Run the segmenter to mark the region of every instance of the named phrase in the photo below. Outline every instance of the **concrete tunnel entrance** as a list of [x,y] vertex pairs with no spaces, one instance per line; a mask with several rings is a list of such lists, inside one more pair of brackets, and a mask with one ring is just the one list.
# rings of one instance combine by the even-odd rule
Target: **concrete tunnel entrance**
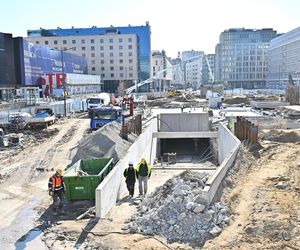
[[[158,145],[158,157],[161,161],[167,154],[172,154],[176,153],[176,162],[188,163],[189,162],[194,163],[207,161],[216,162],[216,151],[213,146],[213,142],[211,138],[165,138],[159,140]],[[162,160],[165,161],[167,160]]]

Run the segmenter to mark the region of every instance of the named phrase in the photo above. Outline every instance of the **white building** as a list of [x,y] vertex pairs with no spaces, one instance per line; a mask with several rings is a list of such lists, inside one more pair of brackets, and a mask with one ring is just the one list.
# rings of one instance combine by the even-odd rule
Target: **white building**
[[166,56],[165,51],[160,51],[162,52],[155,50],[157,51],[152,51],[151,56],[151,76],[153,79],[153,86],[154,90],[159,91],[164,91],[170,88],[170,84],[172,79],[172,66],[170,62]]
[[215,75],[215,54],[206,54],[208,55],[204,55],[202,62],[202,83],[205,84],[209,84],[214,83]]
[[289,80],[289,76],[293,80],[295,84],[300,85],[300,27],[299,27],[271,40],[270,45],[268,51],[268,63],[269,68],[267,80],[267,87],[274,89],[284,89]]
[[203,51],[202,54],[192,58],[188,59],[184,62],[185,64],[185,79],[187,86],[190,86],[195,88],[199,88],[202,82],[202,67]]

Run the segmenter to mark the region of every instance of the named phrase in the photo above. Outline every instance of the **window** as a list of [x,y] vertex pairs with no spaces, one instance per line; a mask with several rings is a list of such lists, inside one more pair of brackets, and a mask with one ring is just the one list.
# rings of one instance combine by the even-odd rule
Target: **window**
[[100,46],[100,50],[104,50],[104,46]]
[[133,77],[133,73],[129,73],[129,77]]
[[84,53],[82,53],[82,55],[84,58],[86,54]]
[[132,63],[134,61],[131,59],[129,59],[129,63]]
[[129,52],[128,55],[131,56],[132,56],[132,52]]
[[75,48],[74,46],[73,51],[76,51],[76,47]]
[[92,71],[95,71],[95,67],[92,67]]
[[85,51],[86,48],[84,47],[82,47],[82,51]]
[[128,45],[128,49],[132,49],[132,45]]
[[95,64],[95,60],[91,60],[91,64]]
[[123,56],[123,52],[119,52],[119,56],[122,57]]
[[36,44],[39,44],[39,41],[36,41]]
[[110,57],[113,57],[114,56],[112,51],[111,53],[110,51]]
[[104,64],[104,60],[101,60],[100,63],[103,64]]
[[94,44],[94,39],[92,39],[90,40],[91,44]]
[[114,77],[114,73],[109,74],[112,76],[110,77]]
[[101,71],[104,71],[105,69],[106,68],[102,66],[101,69]]
[[100,57],[104,57],[104,53],[100,53]]
[[121,71],[122,70],[125,68],[122,66],[119,67]]
[[91,53],[91,57],[95,57],[95,53]]
[[119,41],[120,43],[124,41],[123,40],[122,38],[119,38]]
[[63,40],[63,44],[67,44],[67,41],[65,40]]
[[120,59],[119,62],[121,65],[123,63],[123,59]]
[[57,40],[54,40],[54,44],[57,44]]
[[132,42],[132,38],[128,38],[128,42]]
[[100,43],[104,43],[104,40],[102,39],[100,39]]
[[109,39],[109,43],[113,43],[113,39]]
[[95,47],[93,46],[91,46],[91,50],[94,51],[95,49]]
[[113,65],[112,67],[111,65],[110,70],[113,71],[114,69]]
[[124,77],[124,73],[120,73],[120,77]]
[[114,62],[114,60],[112,58],[110,61],[110,64],[113,64]]
[[72,44],[76,44],[76,40],[72,40]]
[[109,49],[112,50],[113,50],[113,46],[109,46]]
[[119,45],[119,49],[122,50],[123,48],[123,46],[121,45]]
[[129,66],[129,70],[133,70],[133,66]]
[[85,40],[83,38],[81,41],[82,44],[85,44]]
[[104,78],[105,76],[105,74],[101,74],[101,77]]
[[47,41],[45,41],[45,45],[48,45],[50,43]]

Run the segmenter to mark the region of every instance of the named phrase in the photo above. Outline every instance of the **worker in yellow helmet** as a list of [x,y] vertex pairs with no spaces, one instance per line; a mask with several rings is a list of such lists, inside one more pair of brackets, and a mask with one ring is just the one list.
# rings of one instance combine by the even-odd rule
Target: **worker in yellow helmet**
[[53,209],[55,213],[59,207],[61,210],[63,206],[63,194],[65,190],[62,173],[63,173],[61,169],[57,169],[54,175],[49,178],[48,186],[49,194],[53,199]]
[[150,163],[149,165],[143,157],[138,165],[136,169],[136,174],[137,178],[139,181],[139,194],[142,195],[146,195],[147,191],[147,186],[148,178],[150,178],[151,174],[151,170]]

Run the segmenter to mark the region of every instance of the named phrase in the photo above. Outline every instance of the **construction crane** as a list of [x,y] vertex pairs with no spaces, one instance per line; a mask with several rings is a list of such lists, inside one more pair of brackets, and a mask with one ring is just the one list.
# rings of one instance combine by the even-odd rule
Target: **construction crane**
[[126,89],[125,90],[126,95],[129,95],[130,94],[137,89],[142,86],[146,84],[152,83],[154,80],[158,79],[159,76],[166,71],[171,69],[172,68],[168,67],[165,69],[161,70],[156,73],[156,75],[149,78],[141,82],[130,87]]

